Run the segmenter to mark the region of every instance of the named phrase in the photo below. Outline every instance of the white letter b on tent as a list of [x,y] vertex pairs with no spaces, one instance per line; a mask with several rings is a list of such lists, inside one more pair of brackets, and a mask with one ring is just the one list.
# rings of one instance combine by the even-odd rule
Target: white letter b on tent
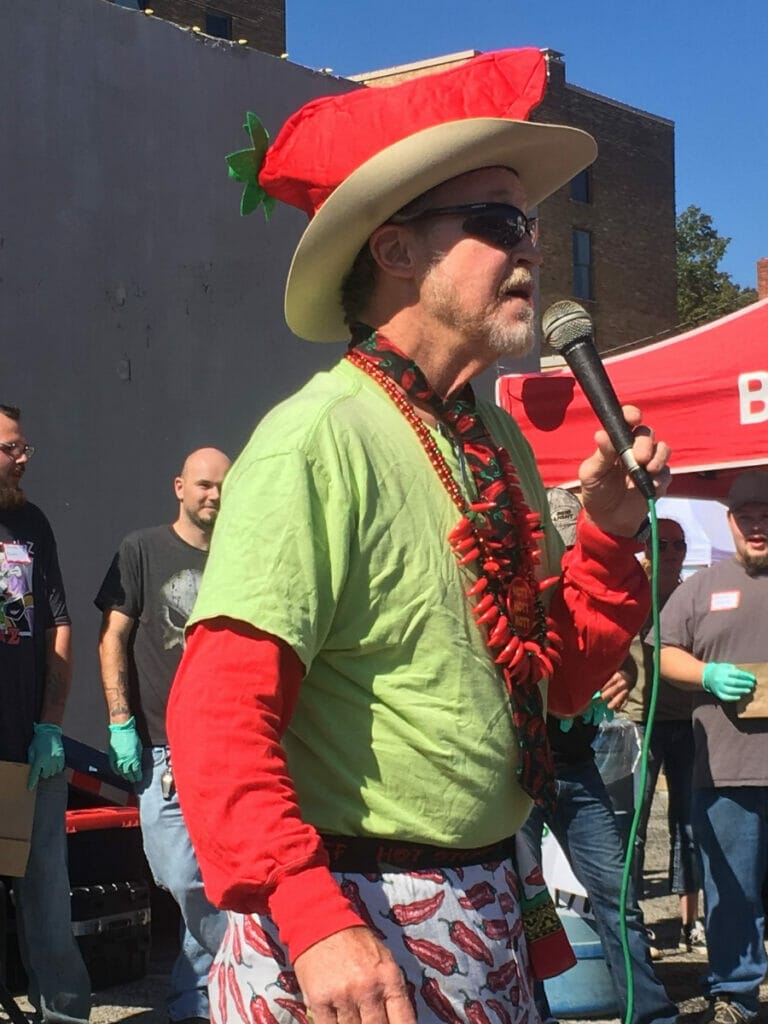
[[768,373],[761,371],[750,372],[738,375],[740,418],[741,424],[753,424],[768,420]]

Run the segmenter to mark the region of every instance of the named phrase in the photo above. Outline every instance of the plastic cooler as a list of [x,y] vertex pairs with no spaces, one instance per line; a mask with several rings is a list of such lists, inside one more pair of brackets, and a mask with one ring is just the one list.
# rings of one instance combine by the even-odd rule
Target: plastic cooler
[[151,938],[151,905],[146,862],[143,854],[138,808],[109,806],[66,811],[73,931],[88,969],[94,990],[143,977],[148,968]]
[[544,986],[553,1016],[558,1017],[620,1017],[620,1011],[600,940],[591,918],[570,909],[558,907],[558,912],[577,959],[576,965],[557,977],[546,980]]
[[70,883],[72,887],[119,881],[138,881],[147,878],[148,870],[144,856],[140,829],[138,809],[134,807],[100,807],[76,810],[68,810],[66,814],[66,829],[68,837],[68,858]]

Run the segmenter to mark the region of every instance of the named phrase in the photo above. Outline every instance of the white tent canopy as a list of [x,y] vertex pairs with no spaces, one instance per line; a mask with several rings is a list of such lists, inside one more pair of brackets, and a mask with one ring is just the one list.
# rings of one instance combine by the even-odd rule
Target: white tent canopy
[[684,530],[688,546],[685,567],[690,569],[708,565],[727,557],[734,552],[733,540],[726,520],[727,510],[721,502],[714,500],[665,497],[657,500],[657,514],[659,518],[668,518],[676,520]]

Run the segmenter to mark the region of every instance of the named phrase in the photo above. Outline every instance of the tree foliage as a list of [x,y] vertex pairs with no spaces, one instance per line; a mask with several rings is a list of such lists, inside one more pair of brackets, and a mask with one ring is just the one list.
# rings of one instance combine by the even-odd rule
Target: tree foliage
[[756,289],[742,287],[734,282],[728,273],[717,269],[732,239],[719,235],[713,224],[712,217],[696,206],[691,205],[678,215],[676,225],[678,318],[681,325],[692,327],[721,317],[757,300]]

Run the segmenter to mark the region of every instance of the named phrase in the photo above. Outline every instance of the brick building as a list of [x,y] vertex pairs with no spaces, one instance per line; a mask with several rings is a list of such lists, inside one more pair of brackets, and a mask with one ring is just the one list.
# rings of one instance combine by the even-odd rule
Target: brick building
[[198,30],[210,36],[237,41],[266,53],[280,56],[286,49],[285,0],[192,0],[111,0],[121,6],[142,10],[182,26]]
[[768,258],[764,257],[757,261],[757,283],[758,299],[760,300],[768,298]]
[[[597,138],[600,154],[594,165],[541,204],[538,211],[541,231],[540,248],[545,261],[540,280],[540,309],[559,299],[574,298],[592,313],[598,347],[603,351],[654,339],[673,332],[677,321],[676,304],[674,164],[674,122],[567,83],[562,53],[546,49],[548,84],[544,98],[531,120],[569,125],[587,130]],[[466,51],[423,62],[352,76],[354,80],[373,86],[389,84],[419,75],[445,70],[474,56],[477,51]]]

